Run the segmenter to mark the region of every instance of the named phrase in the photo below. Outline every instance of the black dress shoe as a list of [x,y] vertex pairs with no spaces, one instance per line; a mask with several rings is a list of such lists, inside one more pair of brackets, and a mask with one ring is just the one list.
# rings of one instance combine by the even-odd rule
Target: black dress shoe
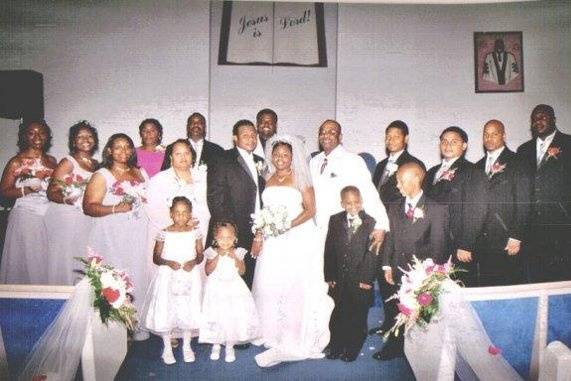
[[386,345],[382,350],[375,353],[374,353],[372,357],[377,360],[381,361],[385,361],[390,360],[397,358],[404,357],[404,352],[400,349],[390,345]]
[[358,356],[358,353],[354,353],[344,352],[340,357],[341,360],[345,362],[351,362],[355,361]]
[[234,345],[234,349],[241,350],[248,349],[251,345],[250,343],[246,343],[244,344],[240,344]]

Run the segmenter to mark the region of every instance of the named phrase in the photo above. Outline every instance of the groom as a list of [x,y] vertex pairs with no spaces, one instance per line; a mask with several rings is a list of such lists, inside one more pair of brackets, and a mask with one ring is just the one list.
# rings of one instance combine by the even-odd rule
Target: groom
[[[257,250],[252,231],[251,214],[257,212],[261,209],[261,194],[265,185],[265,181],[261,174],[263,166],[263,159],[253,153],[257,144],[257,135],[255,125],[250,120],[239,120],[233,127],[233,140],[235,147],[226,151],[220,160],[208,171],[207,180],[207,201],[211,216],[210,233],[207,242],[211,243],[213,225],[218,221],[230,221],[236,225],[238,230],[238,241],[236,246],[250,250],[254,242],[254,251]],[[255,264],[255,258],[248,254],[245,258],[246,270],[243,278],[250,289],[252,285]]]

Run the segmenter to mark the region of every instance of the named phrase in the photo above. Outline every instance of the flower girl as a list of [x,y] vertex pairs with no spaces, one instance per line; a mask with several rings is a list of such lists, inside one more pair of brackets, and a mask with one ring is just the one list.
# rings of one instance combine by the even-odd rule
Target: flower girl
[[171,344],[171,336],[183,338],[183,357],[185,362],[195,362],[195,356],[191,346],[192,331],[198,329],[201,312],[201,305],[202,287],[200,269],[197,265],[203,260],[203,248],[200,234],[189,225],[192,218],[192,204],[186,197],[180,196],[173,199],[170,214],[174,223],[159,233],[156,239],[154,250],[153,261],[159,268],[147,294],[143,315],[143,323],[146,328],[162,337],[164,346],[162,357],[163,362],[168,365],[176,363]]
[[247,252],[244,248],[236,248],[237,238],[236,228],[233,224],[226,222],[215,223],[213,247],[208,248],[204,253],[207,259],[206,268],[207,279],[202,310],[202,323],[200,329],[199,343],[213,343],[210,360],[218,360],[220,356],[221,344],[226,345],[225,358],[226,363],[235,361],[234,344],[246,343],[259,337],[259,321],[253,298],[249,290],[241,276],[245,271],[244,257]]

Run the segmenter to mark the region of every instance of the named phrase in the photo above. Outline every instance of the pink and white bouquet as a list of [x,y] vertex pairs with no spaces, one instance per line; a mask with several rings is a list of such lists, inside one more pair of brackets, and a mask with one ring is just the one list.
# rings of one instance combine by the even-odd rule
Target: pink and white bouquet
[[49,180],[54,170],[44,166],[39,159],[24,159],[21,166],[15,170],[15,175],[18,187],[23,187],[28,186],[39,190],[46,191],[49,183]]
[[103,323],[107,324],[108,320],[116,321],[125,325],[128,330],[134,330],[136,323],[136,310],[134,306],[131,302],[131,298],[129,294],[133,292],[134,286],[126,272],[114,269],[111,265],[103,264],[103,258],[88,246],[88,256],[85,258],[76,258],[84,264],[84,272],[90,283],[94,294],[94,300],[93,305],[98,311]]
[[254,234],[259,231],[263,234],[264,238],[275,237],[284,233],[291,228],[291,222],[288,216],[287,208],[281,204],[277,206],[271,206],[265,207],[257,213],[251,215],[253,224],[252,225],[252,231]]
[[399,312],[395,320],[395,324],[385,335],[387,338],[393,331],[397,336],[404,325],[405,332],[416,325],[423,327],[427,325],[435,316],[439,311],[439,296],[445,290],[442,286],[445,281],[453,281],[450,276],[458,271],[454,267],[450,259],[443,265],[435,264],[430,257],[422,261],[413,256],[413,263],[408,265],[408,271],[401,269],[404,274],[401,278],[401,286],[397,293],[391,296],[388,300],[397,299]]
[[147,202],[146,195],[146,191],[144,183],[136,181],[125,181],[121,182],[117,181],[111,186],[111,193],[117,196],[121,196],[122,198],[121,202],[127,203],[132,205],[133,214],[136,218],[140,217],[141,211],[143,204]]

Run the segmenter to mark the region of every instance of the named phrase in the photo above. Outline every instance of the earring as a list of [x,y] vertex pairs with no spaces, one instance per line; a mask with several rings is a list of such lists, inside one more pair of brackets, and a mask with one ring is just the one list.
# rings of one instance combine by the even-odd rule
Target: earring
[[218,247],[218,243],[216,239],[213,239],[212,244],[213,247]]
[[238,240],[236,237],[234,240],[234,246],[237,246],[238,242]]

